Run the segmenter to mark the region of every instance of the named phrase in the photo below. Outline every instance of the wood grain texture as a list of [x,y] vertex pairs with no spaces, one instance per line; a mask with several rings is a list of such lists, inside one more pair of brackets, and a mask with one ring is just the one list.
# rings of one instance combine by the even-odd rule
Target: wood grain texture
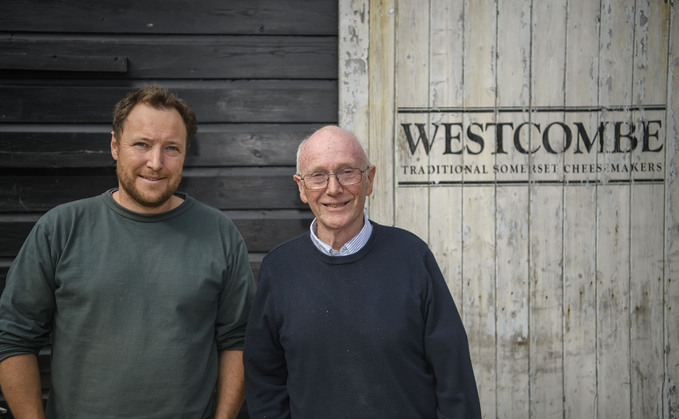
[[[43,124],[39,126],[24,124],[20,125],[0,125],[0,168],[110,168],[114,163],[110,150],[111,125]],[[296,150],[300,141],[322,126],[322,124],[199,124],[198,132],[187,153],[186,167],[249,166],[294,166]]]
[[[563,271],[563,299],[564,321],[563,328],[564,416],[569,417],[595,417],[597,409],[597,340],[596,317],[597,291],[596,268],[597,242],[596,228],[597,220],[597,185],[582,185],[564,188]],[[568,11],[565,65],[566,65],[564,100],[566,107],[585,103],[598,106],[598,80],[590,76],[598,73],[598,42],[592,42],[599,38],[599,2],[568,2]],[[584,117],[590,124],[597,125],[599,116],[595,114],[586,116],[567,115],[563,118],[568,123]],[[576,156],[565,155],[563,164],[576,163]],[[593,155],[585,160],[596,165],[598,156]],[[569,180],[572,174],[566,174],[565,179]]]
[[333,36],[220,36],[118,35],[94,36],[90,34],[59,35],[43,34],[0,34],[0,74],[5,77],[26,77],[26,70],[44,71],[77,72],[80,78],[98,78],[103,73],[112,78],[155,79],[195,78],[206,79],[268,78],[285,79],[337,79],[337,38]]
[[395,53],[397,0],[369,0],[369,19],[365,21],[369,26],[370,39],[368,57],[371,71],[367,74],[369,86],[369,116],[368,127],[369,135],[367,146],[372,162],[376,167],[376,173],[369,205],[369,216],[379,223],[387,225],[394,225],[394,200],[393,179],[395,175],[394,146],[395,127],[393,121],[396,106],[394,86],[395,80]]
[[[664,263],[660,257],[664,249],[663,232],[663,210],[665,199],[665,185],[642,185],[632,183],[630,202],[631,209],[630,228],[630,344],[631,417],[663,417],[662,390],[665,371],[664,365],[663,324],[664,318],[662,305],[657,302],[664,301],[663,280]],[[633,103],[637,105],[655,102],[662,103],[666,102],[667,83],[667,10],[654,2],[642,0],[637,2],[635,12],[635,27]],[[632,163],[643,161],[644,155],[639,149],[630,155]],[[638,125],[649,115],[642,112],[635,112],[632,119]],[[663,114],[657,117],[665,119]]]
[[0,29],[8,31],[49,32],[60,33],[103,33],[126,34],[131,33],[174,34],[244,34],[261,35],[284,34],[317,35],[337,35],[337,2],[329,0],[230,0],[226,2],[218,0],[197,0],[189,4],[182,0],[171,0],[160,3],[129,0],[109,0],[92,3],[70,0],[56,2],[35,0],[19,0],[0,3]]
[[[200,129],[187,154],[180,190],[227,213],[246,240],[251,267],[257,276],[263,256],[279,243],[307,231],[313,215],[300,200],[293,177],[297,144],[319,127],[338,122],[338,2],[334,0],[199,0],[189,3],[181,1],[106,1],[100,2],[20,0],[0,3],[0,285],[2,290],[10,264],[38,218],[53,207],[66,202],[97,195],[117,185],[110,151],[112,110],[115,103],[133,89],[156,82],[191,103],[197,115]],[[40,365],[44,383],[49,383],[49,351]]]
[[[459,302],[469,337],[484,417],[522,418],[527,417],[675,417],[679,411],[677,393],[677,299],[677,206],[677,105],[679,28],[675,3],[623,0],[537,2],[533,0],[448,2],[425,0],[415,2],[395,1],[395,31],[382,34],[384,9],[369,8],[371,45],[385,45],[391,52],[370,61],[366,80],[388,80],[370,93],[369,102],[383,105],[370,107],[369,119],[394,129],[393,136],[371,138],[371,148],[382,148],[395,163],[394,177],[384,186],[388,191],[374,198],[370,208],[392,208],[394,220],[426,238],[446,273],[452,293]],[[419,185],[400,186],[399,165],[434,167],[457,162],[518,167],[544,164],[561,170],[539,173],[519,170],[486,178],[465,174],[461,181],[422,170]],[[497,140],[483,125],[507,122],[503,150],[474,158],[457,145],[470,138],[435,136],[436,124],[474,125],[488,143]],[[404,138],[400,123],[421,124],[432,149],[427,153]],[[661,167],[656,180],[624,170],[588,170],[599,167],[635,167],[650,162]],[[604,151],[573,152],[573,142],[595,139],[610,146],[616,134],[622,142]],[[647,121],[656,121],[655,151],[641,144]],[[383,104],[392,79],[395,107],[389,115]],[[527,123],[529,128],[509,139],[510,127]],[[608,126],[615,120],[619,131],[597,132],[595,127]],[[592,128],[587,139],[581,131],[565,131],[579,125]],[[457,151],[442,152],[444,141],[453,141]],[[417,212],[428,214],[427,222],[414,222]],[[351,98],[343,98],[340,107],[350,107]],[[524,151],[508,150],[517,143]]]
[[349,130],[355,134],[367,149],[369,134],[369,96],[370,88],[368,80],[368,56],[370,37],[369,24],[368,20],[370,16],[370,0],[339,1],[339,11],[340,19],[339,36],[343,39],[338,44],[339,51],[338,55],[342,62],[338,67],[342,70],[338,77],[338,89],[339,125]]
[[[497,342],[496,346],[497,390],[497,406],[484,406],[490,417],[497,411],[497,417],[508,418],[528,417],[530,403],[529,370],[531,363],[531,339],[529,319],[530,301],[529,270],[530,192],[528,186],[496,186],[496,196],[497,204],[495,216],[496,232],[496,320]],[[531,42],[531,0],[518,0],[498,2],[497,39],[497,51],[515,51],[514,54],[497,54],[497,101],[504,106],[513,106],[528,109],[530,104],[531,72],[530,49],[523,47]],[[495,164],[523,165],[529,163],[529,156],[516,153],[509,155],[495,154]],[[530,115],[526,110],[517,120],[524,122],[529,121]],[[498,36],[510,32],[514,36]]]
[[[496,248],[497,240],[495,216],[497,210],[496,185],[478,187],[464,187],[462,208],[463,242],[462,268],[463,274],[463,319],[469,338],[469,344],[482,408],[492,415],[496,414],[497,394],[497,367],[495,361],[497,355],[496,304],[497,293],[496,282]],[[494,0],[472,1],[465,2],[464,14],[465,18],[462,58],[464,65],[463,104],[464,108],[483,107],[493,108],[496,104],[495,90],[498,78],[496,56],[498,38],[496,33],[497,21],[497,5]],[[478,158],[478,164],[492,166],[496,159],[493,155],[487,154]],[[463,182],[473,182],[479,178],[473,174],[463,174]],[[468,164],[473,158],[465,153],[462,160]],[[469,123],[469,114],[464,113],[464,120]],[[470,145],[466,138],[463,144]]]
[[[270,170],[253,168],[227,170],[221,169],[191,170],[187,169],[178,190],[219,209],[294,209],[307,207],[299,199],[297,187],[292,178],[294,169],[282,169]],[[42,212],[62,203],[97,195],[108,189],[117,187],[117,181],[113,173],[109,175],[95,174],[87,176],[0,176],[0,212]]]
[[[418,107],[427,107],[429,103],[429,46],[430,16],[426,13],[420,13],[419,5],[415,2],[399,2],[397,12],[399,23],[396,27],[396,38],[400,41],[397,48],[395,70],[397,75],[396,84],[396,95],[399,102],[408,103]],[[429,214],[429,187],[417,186],[410,188],[396,188],[394,199],[395,203],[395,225],[410,231],[427,242],[429,238],[429,217],[423,219],[422,214]],[[397,133],[396,142],[401,147],[396,147],[395,160],[395,168],[401,167],[413,157],[426,165],[429,161],[429,156],[422,147],[418,148],[415,155],[411,156],[410,150],[402,145],[406,144],[403,130],[399,129]]]
[[[312,123],[337,121],[337,80],[237,80],[218,81],[166,81],[161,84],[192,104],[200,123]],[[110,123],[112,110],[115,103],[129,92],[147,83],[136,81],[92,81],[17,80],[10,82],[0,80],[0,123]]]
[[[664,337],[663,341],[665,346],[664,362],[665,372],[662,395],[663,399],[663,417],[679,417],[679,328],[675,327],[679,324],[679,264],[679,193],[671,192],[665,192],[664,247],[665,272],[663,279],[664,302],[663,306],[664,326]],[[670,11],[670,18],[671,24],[669,33],[668,76],[667,102],[668,104],[666,138],[679,138],[679,12],[675,6]],[[679,167],[679,140],[669,145],[665,154],[667,186],[666,191],[679,191],[679,177],[676,172]]]
[[[530,242],[529,269],[530,303],[529,318],[531,356],[530,369],[530,417],[563,417],[563,320],[563,213],[564,209],[563,194],[564,185],[550,186],[533,183],[534,177],[531,173],[530,178],[529,237]],[[556,106],[564,104],[564,89],[554,88],[565,84],[566,31],[567,0],[533,3],[531,19],[531,106]],[[545,127],[553,121],[563,121],[565,115],[557,113],[544,114],[531,113],[530,122]],[[547,153],[540,156],[540,162],[546,164],[560,164],[563,158],[562,154]],[[531,130],[528,141],[531,150],[541,143],[541,135]],[[540,179],[558,179],[562,175],[552,174]],[[531,163],[538,159],[531,154]]]
[[[631,416],[630,349],[629,298],[630,282],[630,190],[628,185],[603,185],[598,188],[597,201],[597,248],[603,250],[597,253],[597,326],[598,415],[602,417],[616,417],[625,418]],[[599,82],[599,98],[602,105],[615,103],[632,104],[633,70],[628,66],[620,66],[621,62],[632,62],[634,55],[634,28],[634,6],[629,2],[618,0],[604,0],[601,9],[601,22]],[[606,162],[629,161],[629,156],[604,154],[602,159]]]
[[[429,106],[435,108],[441,106],[463,106],[462,92],[457,87],[463,84],[463,61],[456,59],[456,52],[461,50],[464,34],[461,28],[463,21],[463,3],[443,0],[433,0],[430,9],[430,22],[431,44],[429,48],[429,64],[428,68],[429,78]],[[429,188],[429,220],[435,220],[436,228],[429,228],[429,242],[456,304],[462,304],[464,283],[462,275],[462,266],[463,245],[462,237],[463,227],[463,188]],[[434,165],[449,161],[437,153],[429,153],[429,163]],[[429,126],[442,123],[446,118],[441,114],[431,114]],[[453,163],[462,164],[463,156],[457,156]]]

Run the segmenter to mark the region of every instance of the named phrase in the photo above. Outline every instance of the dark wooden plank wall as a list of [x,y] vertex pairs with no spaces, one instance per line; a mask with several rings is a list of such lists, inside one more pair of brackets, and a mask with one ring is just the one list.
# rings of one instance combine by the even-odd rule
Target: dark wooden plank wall
[[[113,104],[130,90],[153,81],[167,87],[193,104],[199,120],[199,132],[188,154],[181,190],[228,213],[245,237],[255,273],[264,254],[278,243],[305,230],[313,216],[299,200],[293,178],[296,144],[320,125],[337,122],[337,0],[171,0],[155,1],[117,0],[86,2],[78,0],[15,0],[0,2],[0,287],[4,287],[7,270],[30,229],[43,213],[61,203],[94,195],[116,185],[109,147]],[[44,377],[48,377],[48,350],[40,357]]]

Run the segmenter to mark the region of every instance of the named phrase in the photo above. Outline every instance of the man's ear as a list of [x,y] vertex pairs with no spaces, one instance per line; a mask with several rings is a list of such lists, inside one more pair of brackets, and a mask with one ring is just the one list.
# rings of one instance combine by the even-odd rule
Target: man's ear
[[118,149],[119,145],[117,139],[116,141],[115,132],[112,131],[111,134],[111,144],[110,142],[111,153],[114,160],[118,160]]
[[366,196],[372,195],[371,194],[373,190],[373,184],[376,170],[376,166],[372,165],[371,165],[367,171],[366,175],[367,179],[367,181]]
[[296,174],[293,177],[293,178],[297,184],[299,191],[301,201],[307,205],[308,201],[306,197],[306,191],[304,187],[303,182],[300,176]]

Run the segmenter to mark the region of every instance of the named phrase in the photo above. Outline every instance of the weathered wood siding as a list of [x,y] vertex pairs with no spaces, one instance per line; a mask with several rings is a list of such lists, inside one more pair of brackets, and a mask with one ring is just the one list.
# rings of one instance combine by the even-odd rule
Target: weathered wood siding
[[[297,143],[317,128],[328,123],[337,123],[337,55],[338,9],[336,0],[291,0],[103,1],[87,2],[72,0],[57,1],[18,0],[0,2],[0,286],[4,286],[7,271],[28,232],[43,213],[61,203],[94,195],[117,185],[109,146],[113,104],[134,88],[155,82],[169,88],[194,106],[200,124],[197,137],[189,150],[181,190],[228,213],[244,236],[255,273],[264,254],[277,244],[307,229],[312,215],[299,199],[293,176]],[[42,359],[44,373],[48,374],[48,351]]]
[[679,416],[679,327],[677,278],[679,271],[679,152],[679,17],[674,2],[642,0],[411,0],[354,0],[340,3],[340,124],[356,133],[365,141],[377,170],[374,193],[368,203],[371,218],[410,229],[429,242],[445,274],[468,332],[484,417],[523,418],[671,418]]
[[242,229],[253,256],[253,263],[276,243],[302,230],[310,216],[295,194],[296,186],[291,180],[297,143],[321,124],[337,122],[337,1],[300,0],[278,1],[197,1],[187,7],[185,2],[99,2],[91,4],[76,1],[50,2],[24,0],[0,3],[0,258],[2,278],[28,230],[40,214],[60,203],[96,194],[116,184],[109,147],[112,105],[128,91],[153,81],[169,88],[193,104],[199,120],[199,133],[189,152],[182,190],[229,213]]

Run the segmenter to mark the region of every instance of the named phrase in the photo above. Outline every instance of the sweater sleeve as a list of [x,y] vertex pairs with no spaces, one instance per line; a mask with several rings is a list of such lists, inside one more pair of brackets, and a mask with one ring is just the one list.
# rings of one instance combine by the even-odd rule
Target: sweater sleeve
[[441,419],[456,418],[480,418],[481,414],[477,388],[472,367],[466,333],[459,314],[448,288],[432,253],[427,250],[425,257],[425,264],[427,268],[430,282],[425,305],[425,350],[427,361],[433,372],[436,382],[437,410],[437,418]]
[[284,350],[280,342],[278,316],[276,311],[275,296],[271,288],[265,260],[261,267],[257,293],[250,313],[246,335],[244,356],[246,401],[250,415],[253,419],[266,418],[290,418],[290,407],[286,384],[288,374]]
[[48,237],[42,229],[40,223],[32,230],[14,261],[8,273],[5,288],[0,299],[0,360],[16,355],[30,353],[37,354],[41,348],[49,343],[49,338],[52,328],[52,318],[55,308],[55,270]]
[[223,235],[229,239],[228,244],[225,248],[228,265],[224,280],[224,285],[220,294],[216,332],[217,341],[219,350],[243,350],[247,319],[255,291],[255,284],[248,257],[248,253],[245,243],[240,234],[229,221],[229,227]]

